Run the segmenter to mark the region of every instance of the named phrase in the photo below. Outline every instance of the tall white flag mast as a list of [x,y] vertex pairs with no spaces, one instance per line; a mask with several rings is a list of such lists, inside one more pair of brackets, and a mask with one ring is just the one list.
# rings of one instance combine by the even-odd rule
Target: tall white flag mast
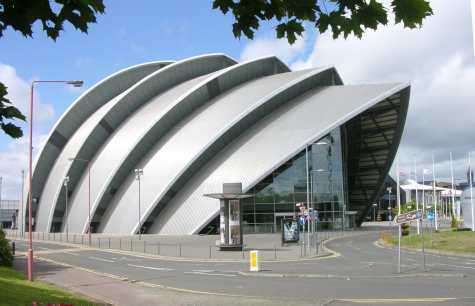
[[[416,210],[419,210],[418,190],[417,170],[417,162],[415,156],[414,158],[414,170],[415,188],[416,208]],[[417,234],[420,235],[420,222],[417,222]]]
[[475,223],[474,212],[473,193],[473,177],[471,165],[471,154],[469,151],[468,155],[469,171],[469,180],[470,196],[471,212],[472,230],[473,231],[475,231]]
[[451,212],[452,214],[452,218],[454,218],[458,221],[456,216],[455,205],[455,194],[456,192],[454,179],[453,166],[452,152],[450,152],[450,163],[451,181],[451,188],[452,188],[451,192],[452,204],[452,208]]
[[434,156],[432,153],[432,165],[433,183],[433,192],[434,210],[435,229],[437,232],[438,228],[438,224],[437,205],[437,200],[436,191],[435,172],[435,165]]

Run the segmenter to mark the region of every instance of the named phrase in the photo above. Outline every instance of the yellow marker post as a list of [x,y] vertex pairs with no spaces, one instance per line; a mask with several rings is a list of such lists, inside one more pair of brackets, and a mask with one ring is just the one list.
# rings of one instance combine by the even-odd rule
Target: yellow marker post
[[250,271],[253,272],[258,272],[259,270],[258,252],[257,250],[253,250],[251,251],[250,252],[250,257],[249,255],[250,261]]

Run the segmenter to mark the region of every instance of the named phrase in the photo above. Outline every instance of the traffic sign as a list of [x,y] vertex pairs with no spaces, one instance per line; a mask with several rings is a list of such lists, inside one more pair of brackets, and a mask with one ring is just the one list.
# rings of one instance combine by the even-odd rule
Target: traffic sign
[[414,211],[413,211],[397,215],[395,222],[398,224],[406,223],[414,220],[418,220],[422,218],[422,211],[420,210],[416,210]]

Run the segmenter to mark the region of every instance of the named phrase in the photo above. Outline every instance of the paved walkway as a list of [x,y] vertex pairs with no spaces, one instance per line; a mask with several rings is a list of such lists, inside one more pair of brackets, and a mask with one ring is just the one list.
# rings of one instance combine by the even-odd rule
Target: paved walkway
[[[45,267],[44,272],[36,274],[42,278],[117,305],[157,305],[221,305],[225,304],[238,305],[285,305],[289,304],[308,305],[350,305],[354,303],[369,305],[380,305],[390,302],[394,305],[428,305],[435,301],[440,305],[474,305],[473,290],[475,283],[475,260],[454,256],[427,255],[425,270],[421,253],[412,251],[403,251],[401,275],[396,273],[396,252],[392,249],[381,248],[373,244],[379,235],[379,231],[368,231],[349,237],[344,237],[328,242],[327,246],[340,254],[336,256],[291,262],[267,262],[262,264],[262,272],[249,274],[247,262],[209,262],[164,260],[148,255],[105,250],[65,246],[61,249],[55,244],[41,242],[35,243],[37,256],[50,262],[40,264]],[[27,250],[24,241],[18,241],[19,251]]]
[[[208,260],[248,261],[249,250],[259,250],[260,258],[267,261],[282,260],[296,260],[310,257],[330,255],[322,247],[323,242],[336,237],[357,235],[360,231],[327,231],[318,233],[309,240],[307,234],[303,235],[302,243],[281,245],[281,234],[252,234],[244,235],[244,251],[220,251],[217,245],[218,235],[187,235],[175,236],[153,235],[144,235],[139,239],[138,235],[128,236],[116,236],[97,234],[92,235],[90,247],[100,249],[109,249],[158,255],[164,258],[174,258]],[[44,242],[67,243],[73,246],[80,246],[89,247],[88,235],[67,234],[53,233],[39,233],[35,232],[32,239],[36,242]],[[7,231],[8,237],[18,239],[25,238],[15,231]],[[309,241],[311,245],[309,249]]]

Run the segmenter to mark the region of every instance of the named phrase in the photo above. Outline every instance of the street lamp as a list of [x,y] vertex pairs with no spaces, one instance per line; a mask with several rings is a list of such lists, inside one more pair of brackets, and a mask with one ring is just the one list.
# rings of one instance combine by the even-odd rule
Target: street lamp
[[389,217],[390,221],[389,219],[390,222],[392,218],[391,208],[392,210],[391,203],[391,195],[392,187],[387,187],[388,195],[388,205]]
[[90,160],[79,158],[69,158],[70,161],[78,161],[83,162],[87,164],[88,180],[88,230],[87,228],[89,244],[90,246],[92,242],[91,233],[91,185],[90,166]]
[[75,80],[36,80],[31,83],[30,93],[29,114],[30,119],[29,122],[29,183],[28,206],[29,219],[28,248],[28,260],[27,264],[28,280],[33,282],[33,255],[32,232],[32,199],[33,201],[32,192],[32,152],[33,148],[32,144],[33,132],[33,111],[34,89],[34,85],[37,83],[63,83],[71,85],[75,87],[80,87],[83,85],[83,81]]
[[68,190],[69,176],[67,176],[64,178],[65,194],[65,205],[66,223],[66,241],[68,241],[69,223],[68,206]]
[[143,176],[143,169],[139,168],[138,168],[134,170],[136,175],[136,179],[138,182],[138,218],[139,236],[139,240],[141,240],[141,227],[142,229],[141,222],[141,210],[140,185],[140,178],[142,174]]

